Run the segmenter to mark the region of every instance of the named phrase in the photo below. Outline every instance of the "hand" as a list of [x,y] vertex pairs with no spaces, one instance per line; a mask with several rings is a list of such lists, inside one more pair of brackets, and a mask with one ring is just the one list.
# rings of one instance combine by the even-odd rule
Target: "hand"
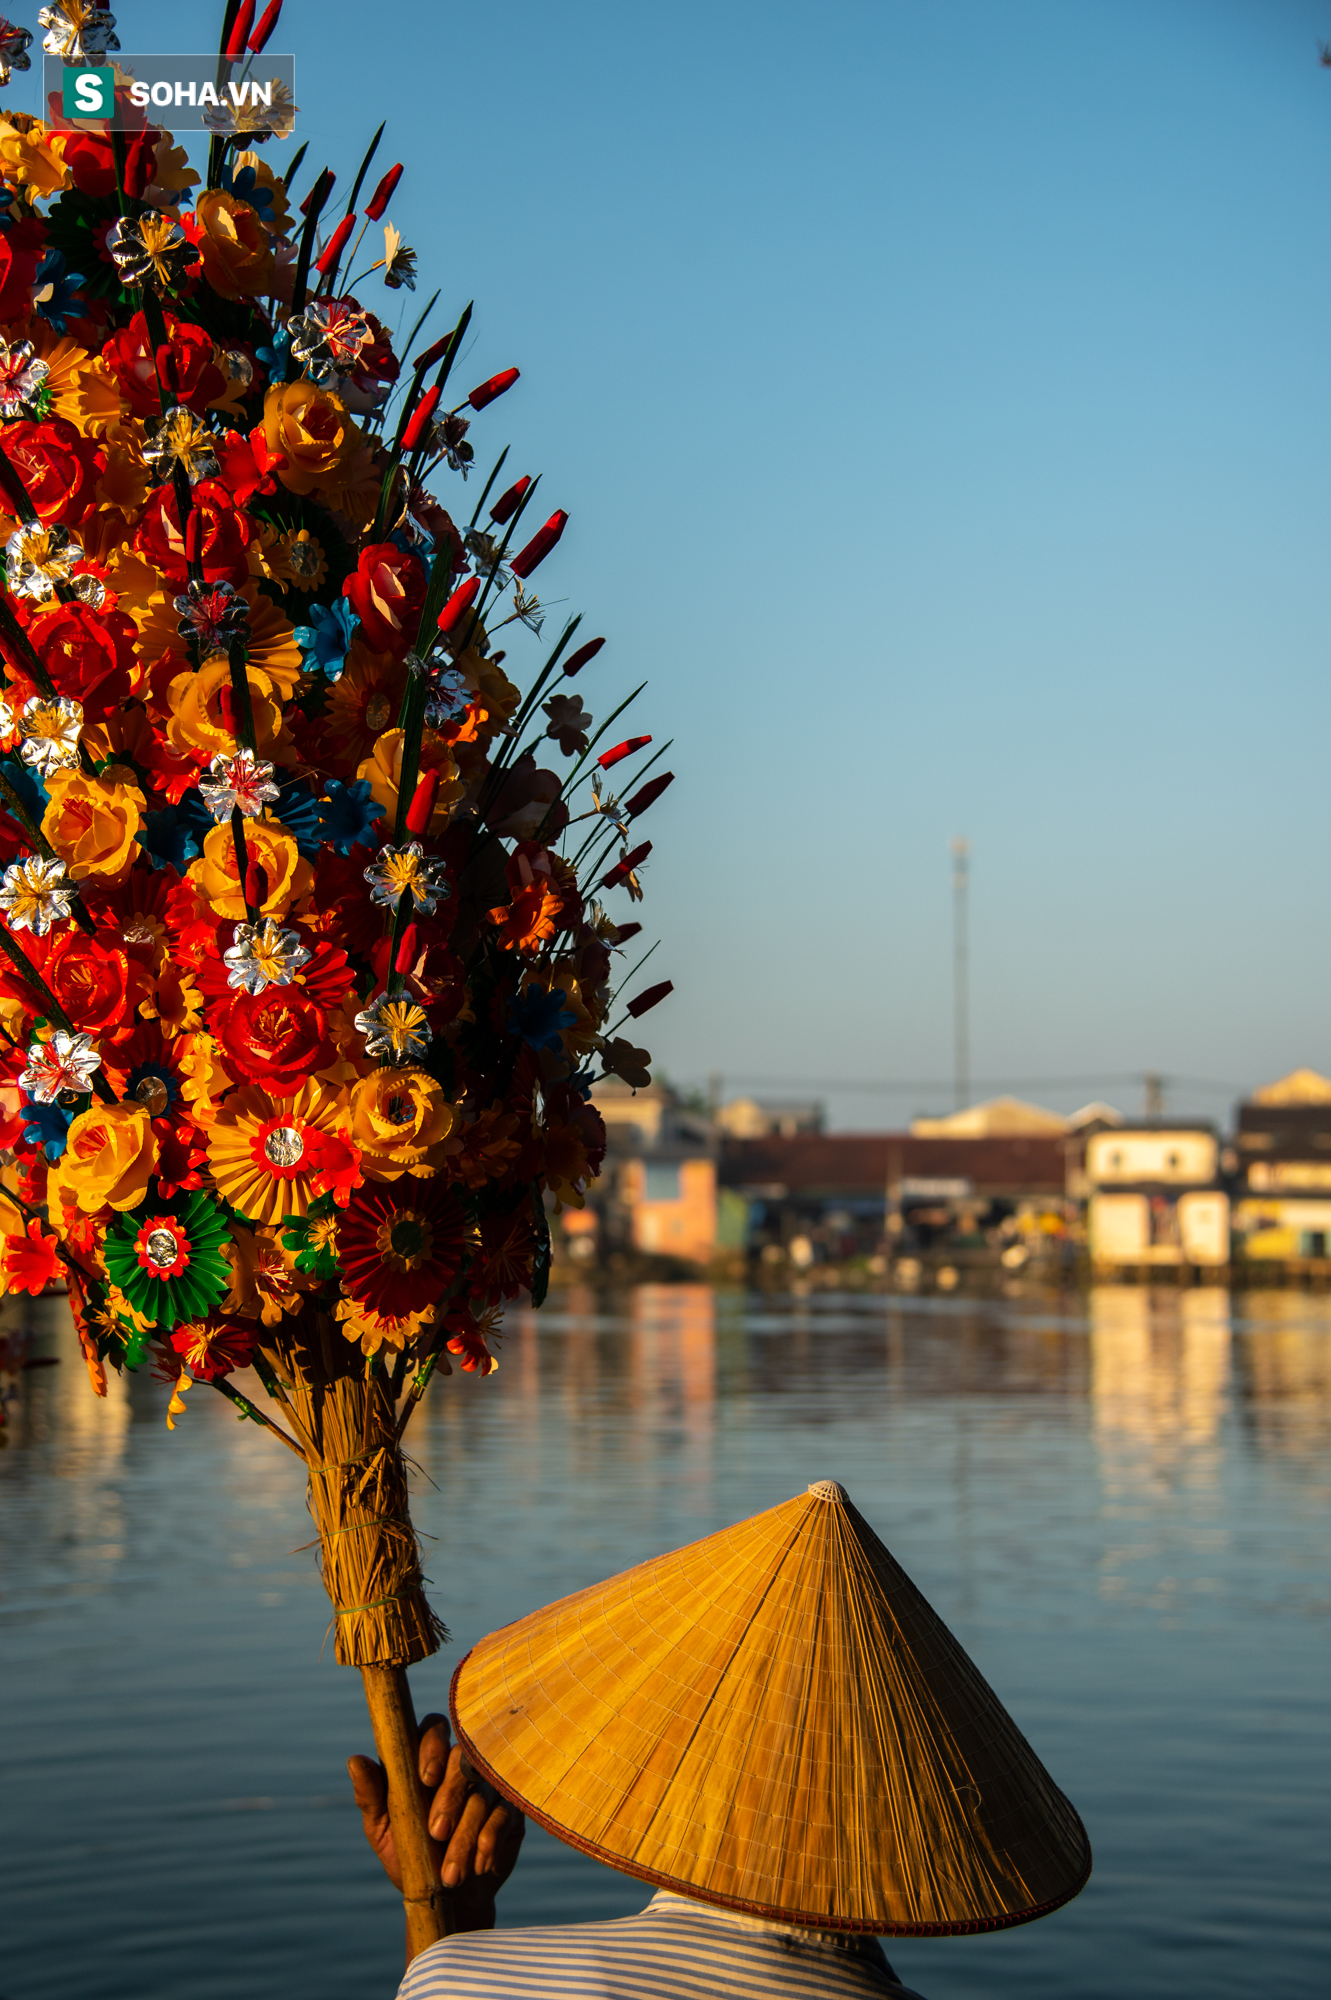
[[[449,1895],[445,1899],[446,1932],[494,1927],[494,1896],[512,1872],[525,1832],[525,1816],[484,1782],[464,1769],[462,1749],[451,1745],[448,1719],[431,1713],[420,1723],[419,1774],[427,1809],[432,1864]],[[387,1807],[387,1789],[382,1766],[366,1756],[354,1756],[347,1762],[366,1837],[395,1887],[402,1888]]]

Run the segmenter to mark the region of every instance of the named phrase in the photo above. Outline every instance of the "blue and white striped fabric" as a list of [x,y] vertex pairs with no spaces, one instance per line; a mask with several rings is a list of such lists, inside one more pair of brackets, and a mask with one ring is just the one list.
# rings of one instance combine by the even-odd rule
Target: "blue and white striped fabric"
[[415,1958],[399,1990],[398,2000],[921,2000],[897,1980],[876,1939],[843,1937],[760,1921],[663,1891],[638,1916],[578,1926],[466,1932],[441,1941]]

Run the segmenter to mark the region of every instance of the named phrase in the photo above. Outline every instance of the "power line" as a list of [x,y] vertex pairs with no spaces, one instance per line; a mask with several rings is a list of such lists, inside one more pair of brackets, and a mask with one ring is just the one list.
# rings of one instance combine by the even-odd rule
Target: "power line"
[[[1144,1086],[1149,1080],[1169,1089],[1184,1088],[1212,1090],[1228,1093],[1241,1093],[1249,1086],[1231,1081],[1195,1078],[1172,1073],[1150,1072],[1116,1073],[1103,1072],[1061,1077],[1000,1077],[971,1079],[971,1087],[976,1090],[1019,1089],[1074,1089],[1122,1085]],[[759,1088],[798,1089],[832,1092],[875,1092],[901,1094],[951,1091],[955,1079],[815,1079],[785,1076],[768,1076],[726,1071],[725,1082]]]

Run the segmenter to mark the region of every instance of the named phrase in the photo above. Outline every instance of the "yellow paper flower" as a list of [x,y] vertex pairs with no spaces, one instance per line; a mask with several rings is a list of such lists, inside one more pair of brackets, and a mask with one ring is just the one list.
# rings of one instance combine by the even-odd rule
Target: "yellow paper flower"
[[[293,836],[271,821],[248,821],[245,831],[248,856],[264,870],[268,887],[260,914],[275,917],[285,916],[312,889],[314,873],[310,862],[300,856]],[[212,828],[205,836],[202,855],[190,863],[187,873],[218,917],[245,919],[246,909],[229,822]]]
[[107,1207],[122,1211],[137,1207],[146,1195],[148,1182],[158,1165],[158,1146],[147,1108],[137,1103],[96,1104],[73,1120],[67,1136],[65,1151],[48,1176],[48,1202],[54,1207],[77,1207],[89,1215]]
[[[181,1075],[181,1093],[190,1106],[195,1123],[205,1127],[214,1123],[222,1100],[234,1081],[222,1062],[220,1046],[209,1033],[185,1031],[181,1037],[179,1062]],[[203,1004],[200,997],[200,1018]]]
[[51,799],[43,817],[42,831],[75,880],[93,880],[105,886],[116,886],[127,878],[138,850],[136,840],[147,804],[131,771],[125,766],[111,765],[99,776],[90,776],[77,769],[53,773],[47,784]]
[[227,1259],[232,1267],[232,1284],[222,1310],[248,1318],[258,1317],[263,1326],[279,1325],[282,1317],[300,1312],[305,1294],[319,1285],[318,1277],[297,1271],[294,1256],[284,1248],[279,1230],[263,1226],[253,1231],[233,1224],[232,1247]]
[[250,205],[218,188],[201,192],[195,200],[195,213],[200,229],[198,244],[207,281],[218,294],[227,299],[262,296],[273,288],[274,262],[270,239]]
[[[404,731],[395,728],[380,735],[370,756],[357,767],[357,779],[369,781],[373,798],[387,809],[391,822],[395,819],[404,747]],[[463,796],[465,785],[458,776],[456,763],[447,744],[428,728],[423,735],[420,759],[421,772],[438,768],[442,776],[429,825],[429,833],[438,835],[447,829],[451,807]]]
[[63,160],[61,136],[48,131],[39,121],[24,119],[25,130],[13,117],[0,118],[0,177],[10,186],[24,192],[30,201],[47,196],[69,186],[71,178]]
[[[418,1338],[422,1331],[434,1322],[434,1308],[426,1307],[421,1312],[392,1317],[380,1315],[345,1297],[335,1306],[335,1317],[341,1324],[341,1331],[348,1340],[359,1344],[365,1355],[374,1354],[384,1345],[399,1351]],[[451,1373],[451,1366],[442,1357],[437,1366],[438,1373]]]
[[[219,754],[234,754],[235,740],[232,728],[222,719],[221,694],[231,692],[230,664],[225,656],[213,655],[197,672],[186,670],[169,682],[166,732],[170,743],[183,754],[203,751],[209,759]],[[250,665],[247,670],[259,755],[271,758],[282,727],[282,713],[271,682],[266,674]]]
[[[249,581],[239,588],[247,603],[250,629],[249,666],[266,675],[283,703],[291,700],[301,676],[303,657],[290,624],[267,595]],[[180,615],[174,607],[175,592],[164,594],[154,573],[154,588],[145,594],[143,571],[131,561],[118,556],[111,586],[122,594],[122,607],[133,615],[141,633],[140,652],[145,659],[156,659],[166,651],[183,657],[183,642],[178,629]]]
[[209,1163],[219,1193],[252,1224],[270,1225],[306,1215],[312,1202],[328,1191],[344,1193],[359,1182],[358,1154],[349,1139],[345,1099],[309,1080],[291,1097],[274,1098],[254,1085],[236,1090],[221,1106],[208,1137]]
[[278,475],[284,485],[293,492],[307,494],[331,484],[345,456],[361,438],[339,396],[304,379],[290,384],[272,384],[265,396],[263,427],[269,449],[283,454],[288,462]]
[[407,682],[407,669],[389,655],[372,651],[359,630],[352,639],[343,673],[328,691],[328,707],[324,726],[331,753],[340,761],[357,762],[368,756],[380,734],[396,721]]
[[429,1176],[438,1173],[448,1150],[447,1142],[457,1117],[440,1083],[421,1069],[385,1070],[374,1071],[355,1086],[351,1095],[351,1128],[353,1141],[361,1149],[363,1173],[376,1180],[395,1180],[406,1174]]

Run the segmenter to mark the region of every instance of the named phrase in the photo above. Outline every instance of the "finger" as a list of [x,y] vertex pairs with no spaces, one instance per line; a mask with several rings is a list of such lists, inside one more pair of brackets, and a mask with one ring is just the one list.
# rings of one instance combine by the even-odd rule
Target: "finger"
[[441,1715],[431,1712],[420,1723],[419,1750],[419,1774],[422,1784],[430,1788],[437,1787],[443,1778],[449,1754],[451,1738],[448,1719]]
[[351,1780],[355,1801],[368,1827],[371,1821],[387,1820],[387,1790],[385,1776],[381,1766],[375,1760],[363,1755],[350,1757],[347,1767]]
[[365,1756],[355,1756],[348,1760],[348,1769],[351,1779],[355,1801],[361,1812],[365,1837],[395,1885],[400,1887],[392,1829],[387,1810],[387,1789],[385,1776],[380,1764]]
[[428,1825],[430,1835],[443,1844],[449,1841],[458,1825],[473,1782],[463,1770],[463,1760],[460,1748],[454,1745],[448,1757],[444,1776],[430,1810]]
[[448,1846],[441,1869],[441,1879],[445,1887],[454,1887],[470,1878],[473,1873],[477,1839],[490,1810],[490,1802],[479,1792],[474,1792],[467,1800]]
[[476,1841],[474,1871],[478,1877],[502,1871],[510,1847],[515,1851],[522,1837],[521,1829],[517,1833],[517,1841],[513,1839],[515,1818],[521,1818],[506,1802],[500,1801],[493,1807],[481,1828]]

